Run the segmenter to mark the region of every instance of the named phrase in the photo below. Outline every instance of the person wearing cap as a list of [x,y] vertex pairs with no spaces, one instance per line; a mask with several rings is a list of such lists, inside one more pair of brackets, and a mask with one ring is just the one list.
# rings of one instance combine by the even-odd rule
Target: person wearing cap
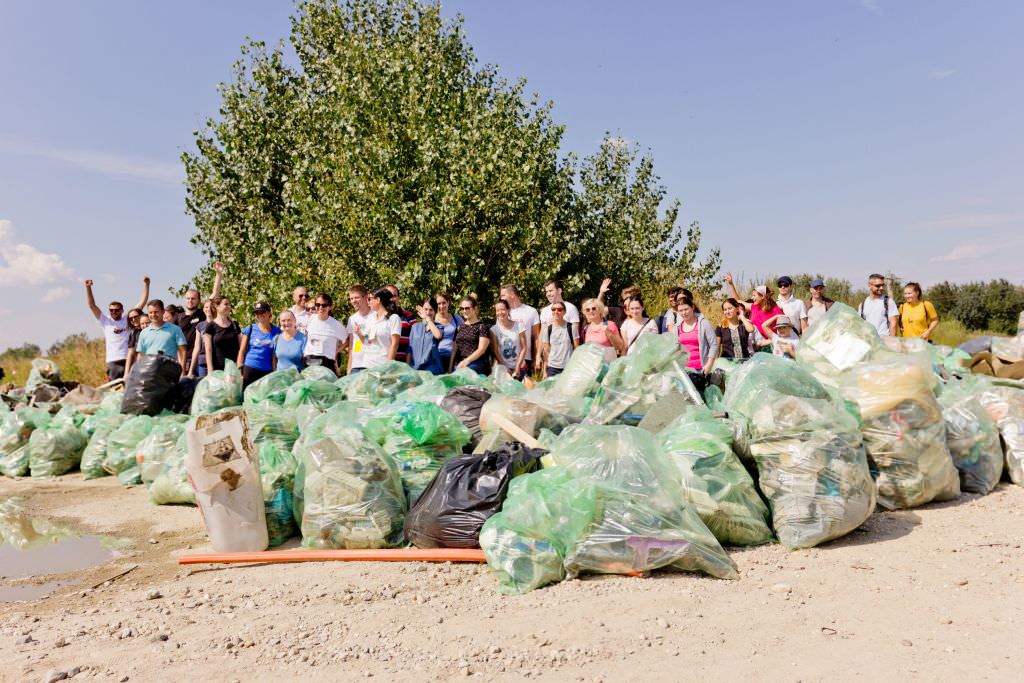
[[805,307],[807,311],[807,321],[809,327],[821,319],[834,303],[834,301],[825,295],[825,281],[819,278],[816,278],[810,282],[810,298],[805,301]]
[[243,388],[273,371],[275,367],[275,357],[274,350],[277,338],[281,333],[281,329],[273,324],[273,312],[270,303],[266,301],[260,301],[253,307],[252,311],[257,323],[248,325],[241,333],[237,364],[242,370]]
[[776,282],[779,289],[779,298],[777,302],[794,326],[794,332],[801,335],[808,327],[808,313],[804,301],[796,297],[793,293],[793,280],[788,276],[780,276]]
[[764,326],[768,333],[767,335],[757,334],[757,345],[763,348],[770,346],[773,354],[792,359],[796,359],[796,350],[800,337],[796,334],[792,320],[787,315],[778,315],[765,322]]

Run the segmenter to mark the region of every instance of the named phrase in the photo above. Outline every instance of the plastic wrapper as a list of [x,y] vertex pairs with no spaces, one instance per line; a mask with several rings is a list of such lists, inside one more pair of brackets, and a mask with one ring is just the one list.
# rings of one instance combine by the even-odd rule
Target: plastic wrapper
[[410,503],[414,502],[431,481],[446,461],[460,454],[471,437],[469,430],[454,416],[435,404],[429,403],[412,403],[389,415],[369,419],[364,430],[366,436],[382,446],[386,452],[394,458],[400,468],[401,478],[407,490]]
[[132,366],[126,379],[121,409],[124,414],[155,416],[164,409],[168,395],[177,384],[181,375],[181,367],[175,359],[159,354],[142,354]]
[[92,416],[92,426],[93,432],[86,447],[83,452],[81,460],[80,467],[85,479],[91,479],[108,476],[108,472],[104,469],[103,464],[107,456],[107,451],[110,435],[127,420],[132,418],[127,415],[117,414],[97,415]]
[[1019,486],[1024,486],[1024,389],[985,383],[975,394],[997,425],[1002,440],[1006,472],[1013,483]]
[[196,389],[191,405],[190,413],[194,416],[213,413],[221,409],[241,405],[243,396],[242,379],[237,366],[232,360],[225,360],[225,370],[214,371],[203,377]]
[[326,409],[344,399],[344,391],[336,383],[317,379],[301,379],[287,388],[285,399],[283,404],[285,408],[294,409],[303,405],[312,405],[322,410]]
[[459,456],[448,461],[411,508],[405,519],[404,532],[406,540],[420,548],[450,547],[455,548],[477,548],[480,530],[487,519],[500,510],[505,500],[509,484],[514,477],[540,469],[539,459],[546,451],[528,448],[515,441],[498,450],[479,455],[475,454]]
[[146,415],[139,415],[126,420],[122,425],[109,435],[107,442],[107,455],[103,462],[103,467],[107,473],[118,477],[121,482],[127,485],[134,483],[141,483],[141,478],[135,456],[137,447],[153,428],[155,423],[154,418]]
[[746,454],[756,464],[759,485],[771,508],[773,528],[781,544],[791,549],[812,547],[847,534],[862,524],[875,509],[876,495],[860,431],[853,415],[804,368],[787,360],[767,354],[757,354],[731,376],[725,395],[725,406],[732,416],[731,425],[737,454]]
[[553,389],[557,394],[568,397],[582,397],[594,394],[598,389],[602,378],[608,367],[604,359],[605,355],[604,348],[592,343],[583,344],[575,349],[562,373],[558,374],[554,379]]
[[688,354],[671,335],[657,335],[649,334],[640,336],[634,344],[632,353],[627,356],[615,359],[610,365],[594,398],[584,422],[594,424],[606,424],[623,415],[632,424],[638,423],[650,408],[661,400],[673,395],[695,405],[703,405],[703,400],[686,374]]
[[38,387],[45,385],[58,387],[61,386],[61,371],[58,365],[51,360],[44,358],[36,358],[31,363],[31,369],[25,385],[26,394],[33,394]]
[[960,495],[959,477],[946,443],[945,424],[941,409],[933,392],[938,382],[927,359],[904,355],[889,355],[869,363],[860,364],[846,373],[840,387],[843,398],[855,404],[861,419],[861,427],[867,452],[877,474],[878,503],[887,509],[912,508],[934,500],[952,500]]
[[991,416],[978,399],[965,387],[955,383],[946,386],[939,398],[946,429],[947,446],[959,474],[961,491],[985,494],[993,490],[1000,480],[1003,470],[1003,455],[998,427]]
[[732,450],[732,432],[729,424],[715,419],[707,408],[693,407],[660,432],[659,437],[662,448],[680,471],[685,498],[720,542],[737,545],[751,545],[769,542],[773,539],[768,508],[757,492],[752,478]]
[[134,450],[137,467],[137,471],[125,470],[119,476],[123,483],[134,481],[136,474],[144,485],[149,489],[160,473],[165,463],[172,458],[178,443],[185,431],[185,423],[189,420],[184,415],[179,418],[170,417],[156,418],[150,431],[143,440],[139,442]]
[[32,433],[37,429],[47,428],[51,421],[51,414],[40,408],[23,406],[4,414],[0,423],[0,473],[9,477],[19,477],[29,475],[29,443]]
[[304,546],[311,548],[380,548],[396,546],[401,543],[406,501],[397,463],[374,442],[364,437],[358,429],[339,429],[333,438],[324,438],[301,446],[301,478],[296,474],[295,498],[302,501],[301,528]]
[[467,447],[471,449],[478,445],[482,437],[482,432],[479,422],[483,405],[491,398],[491,393],[479,387],[464,386],[451,389],[444,397],[440,404],[442,408],[460,420],[465,427],[469,430],[471,437]]
[[364,370],[352,376],[348,382],[345,397],[350,400],[361,401],[375,405],[391,401],[398,394],[422,383],[429,373],[422,373],[413,369],[407,364],[395,361],[388,361],[382,365]]
[[280,545],[299,532],[294,517],[293,493],[297,462],[292,452],[292,443],[285,439],[265,438],[256,445],[260,461],[260,469],[269,542],[271,547]]
[[157,505],[176,504],[185,504],[196,505],[195,492],[189,479],[185,466],[185,458],[188,450],[187,433],[183,429],[172,450],[165,450],[157,454],[152,455],[147,462],[147,467],[152,466],[156,471],[151,482],[148,486],[148,493],[151,502]]
[[79,466],[83,451],[88,443],[88,438],[74,423],[72,419],[59,421],[55,419],[48,427],[33,430],[28,443],[30,472],[33,477],[49,477],[62,475]]
[[301,372],[302,379],[311,380],[327,381],[333,383],[339,379],[334,371],[327,367],[316,365],[305,367]]
[[852,308],[837,302],[830,307],[826,314],[805,332],[800,343],[796,361],[806,368],[823,384],[834,388],[839,385],[842,373],[859,363],[872,359],[880,352],[884,352],[886,347],[873,326],[861,318],[858,312]]

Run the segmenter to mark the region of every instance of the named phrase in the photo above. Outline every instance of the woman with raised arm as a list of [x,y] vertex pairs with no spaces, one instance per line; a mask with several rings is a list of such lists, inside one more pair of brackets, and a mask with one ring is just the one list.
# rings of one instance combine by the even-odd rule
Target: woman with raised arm
[[443,337],[443,333],[435,321],[436,311],[433,297],[429,297],[416,309],[420,320],[412,325],[409,332],[409,351],[408,362],[413,369],[428,371],[435,375],[443,374],[446,370],[439,351],[439,344]]
[[769,331],[775,331],[771,321],[766,329],[764,323],[770,319],[779,316],[784,315],[784,311],[776,303],[771,289],[765,285],[754,287],[751,292],[751,302],[746,302],[740,296],[733,280],[731,273],[727,272],[725,276],[725,280],[729,287],[733,298],[747,310],[750,321],[762,336],[769,337]]

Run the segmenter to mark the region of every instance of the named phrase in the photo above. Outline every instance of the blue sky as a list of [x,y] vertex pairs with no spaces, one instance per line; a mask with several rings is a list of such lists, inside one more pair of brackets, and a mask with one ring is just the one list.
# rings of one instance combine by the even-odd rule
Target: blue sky
[[[507,78],[527,77],[529,89],[555,102],[554,117],[566,125],[565,150],[585,154],[595,150],[606,130],[650,149],[668,193],[683,200],[682,221],[700,220],[706,244],[722,247],[726,268],[746,275],[817,270],[860,283],[871,270],[888,270],[925,283],[1002,277],[1024,283],[1024,91],[1022,87],[1024,3],[867,0],[740,2],[517,2],[448,2],[444,12],[464,15],[466,32],[481,62],[497,63]],[[99,333],[85,305],[81,279],[93,277],[101,304],[113,298],[135,301],[143,274],[152,276],[157,294],[188,280],[201,262],[184,208],[179,154],[191,146],[192,132],[219,106],[215,86],[227,77],[246,35],[272,42],[287,35],[292,3],[240,1],[152,3],[0,2],[0,349],[29,340],[45,346],[71,332]]]

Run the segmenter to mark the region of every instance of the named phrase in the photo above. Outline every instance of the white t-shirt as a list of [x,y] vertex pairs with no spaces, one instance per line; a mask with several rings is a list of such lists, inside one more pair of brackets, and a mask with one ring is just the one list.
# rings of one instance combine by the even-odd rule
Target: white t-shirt
[[531,306],[521,304],[519,307],[510,309],[509,315],[515,322],[519,323],[526,336],[526,352],[525,359],[530,361],[533,357],[532,352],[533,339],[532,339],[534,325],[539,325],[541,321],[537,310]]
[[501,364],[511,370],[516,371],[516,361],[521,350],[520,339],[520,332],[525,332],[520,323],[514,322],[511,329],[506,329],[497,323],[491,326],[490,330],[497,340],[497,347]]
[[777,356],[785,356],[786,354],[782,347],[783,343],[791,346],[795,355],[800,340],[796,333],[791,328],[789,335],[785,337],[778,334],[773,334],[771,338],[773,354]]
[[808,312],[804,301],[793,296],[788,299],[779,298],[778,304],[783,310],[786,316],[789,317],[794,326],[795,330],[802,330],[801,321],[808,318]]
[[368,311],[365,316],[357,312],[352,314],[348,319],[347,330],[352,339],[352,346],[350,352],[352,359],[351,367],[354,369],[367,367],[365,360],[365,348],[363,343],[355,334],[355,325],[358,324],[363,332],[365,333],[371,321],[371,316],[375,315],[372,311]]
[[636,341],[641,334],[657,334],[657,328],[656,323],[653,319],[649,319],[644,323],[639,323],[630,318],[626,318],[620,326],[620,333],[627,347],[627,355],[631,354],[636,347]]
[[890,336],[889,322],[888,318],[898,316],[898,308],[895,302],[891,299],[888,300],[888,311],[885,310],[885,299],[881,298],[875,299],[867,298],[862,303],[858,310],[863,319],[876,328],[880,336]]
[[105,313],[101,313],[99,321],[105,335],[106,363],[125,360],[128,354],[129,337],[131,331],[126,314],[119,321],[115,321]]
[[[564,320],[568,323],[572,323],[577,326],[574,329],[578,331],[578,326],[580,322],[580,316],[578,308],[573,303],[566,301],[562,302],[565,308]],[[543,325],[549,325],[553,318],[551,310],[551,303],[548,306],[544,307],[540,313],[540,320]]]
[[332,360],[336,359],[339,346],[344,343],[348,335],[346,327],[332,316],[323,321],[317,316],[311,316],[308,321],[306,330],[307,340],[304,350],[304,356],[322,356]]
[[825,303],[820,302],[818,303],[813,303],[807,310],[808,322],[809,326],[814,324],[823,317],[828,312]]
[[296,319],[296,324],[299,330],[299,331],[306,332],[310,318],[316,316],[311,316],[309,312],[303,307],[299,307],[301,312],[296,311],[295,306],[288,309],[292,312]]
[[371,311],[368,315],[366,324],[363,330],[364,341],[363,356],[364,367],[371,368],[381,365],[388,361],[388,355],[392,342],[392,336],[401,336],[401,318],[396,314],[386,315],[382,318],[378,318],[377,314]]

